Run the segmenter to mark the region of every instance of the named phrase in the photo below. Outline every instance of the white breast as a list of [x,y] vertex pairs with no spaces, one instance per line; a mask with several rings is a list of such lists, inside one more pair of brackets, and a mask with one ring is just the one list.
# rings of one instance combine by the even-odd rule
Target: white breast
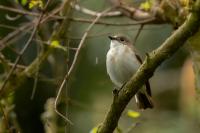
[[119,46],[111,47],[107,54],[106,64],[107,70],[107,72],[110,77],[110,78],[114,84],[118,87],[121,87],[124,83],[128,81],[132,75],[136,72],[140,65],[136,58],[136,57],[131,48],[125,45],[117,45]]

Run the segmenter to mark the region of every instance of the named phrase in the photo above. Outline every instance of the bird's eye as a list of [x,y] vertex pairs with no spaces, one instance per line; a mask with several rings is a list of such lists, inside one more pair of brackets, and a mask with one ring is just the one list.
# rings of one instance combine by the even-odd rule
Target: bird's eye
[[123,41],[121,42],[125,41],[124,38],[120,38],[120,41]]

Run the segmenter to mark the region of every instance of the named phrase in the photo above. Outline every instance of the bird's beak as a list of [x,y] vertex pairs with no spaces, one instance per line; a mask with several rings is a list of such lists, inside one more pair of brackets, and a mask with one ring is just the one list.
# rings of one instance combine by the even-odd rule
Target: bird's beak
[[110,36],[107,37],[111,40],[116,40],[116,37]]

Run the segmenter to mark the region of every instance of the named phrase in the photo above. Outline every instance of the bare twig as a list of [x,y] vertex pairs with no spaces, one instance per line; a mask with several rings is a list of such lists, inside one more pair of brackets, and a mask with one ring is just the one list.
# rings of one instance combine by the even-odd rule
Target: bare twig
[[[114,23],[99,21],[98,20],[95,24],[109,25],[114,26],[127,26],[134,25],[145,24],[149,24],[147,23],[152,24],[149,22],[153,22],[151,21],[155,20],[155,18],[151,18],[143,20],[142,20],[132,23]],[[28,15],[37,17],[41,14],[37,13],[31,12],[23,10],[11,8],[11,7],[4,6],[0,5],[0,9],[5,10],[11,11],[17,13],[25,15]],[[71,21],[80,22],[88,23],[92,23],[94,20],[82,18],[76,18],[68,17],[67,19]],[[49,16],[51,18],[61,20],[66,19],[66,17],[55,15],[53,14]],[[100,13],[99,12],[95,12],[96,13],[92,13],[92,16],[96,16]],[[113,15],[112,11],[110,14],[111,15]],[[43,16],[45,17],[48,15]],[[77,5],[76,5],[76,6],[80,7]],[[93,12],[95,11],[91,11]],[[109,15],[108,16],[109,18]]]
[[1,111],[3,115],[4,119],[5,125],[7,128],[9,133],[12,133],[12,131],[10,127],[8,118],[6,113],[3,108],[1,104],[0,105]]
[[[0,94],[2,93],[10,77],[13,73],[16,68],[16,67],[22,56],[31,43],[32,39],[33,39],[36,32],[39,26],[40,22],[41,21],[44,14],[44,12],[42,12],[38,19],[38,20],[34,28],[32,33],[29,38],[22,50],[21,49],[20,53],[16,59],[14,65],[9,72],[6,78],[2,84],[1,88],[0,89]],[[46,5],[45,6],[44,11],[45,11],[50,1],[51,0],[48,0]]]
[[141,24],[139,29],[138,30],[138,31],[134,39],[133,44],[135,45],[138,38],[144,26],[145,25]]
[[[98,17],[101,13],[102,14],[101,12],[97,12],[86,8],[84,7],[79,6],[81,5],[71,3],[72,8],[74,8],[76,10],[88,15],[94,16]],[[105,14],[101,16],[103,17],[113,17],[122,15],[123,14],[119,11],[112,11],[111,12],[103,13]]]
[[[117,23],[110,23],[111,25],[113,24],[113,26],[118,26],[116,25],[123,26],[130,26],[135,24],[139,25],[137,24],[145,24],[147,22],[148,25],[148,21],[144,22],[146,21],[140,22],[141,21],[134,23],[123,23],[125,24],[121,23],[123,24]],[[87,36],[87,39],[97,37],[111,34],[110,32],[107,32],[103,33],[92,33],[92,34]],[[13,26],[6,25],[4,24],[0,24],[0,27],[2,27],[10,29],[14,29],[14,30],[18,29],[17,27]],[[67,35],[69,36],[65,37],[70,39],[77,40],[81,40],[81,37],[75,37]],[[37,39],[33,39],[33,41],[40,42],[44,44],[49,45],[49,42],[44,41]],[[135,28],[121,29],[120,30],[120,31],[135,30],[139,30],[140,28],[138,29],[136,26]],[[76,52],[77,48],[69,47],[68,47],[65,47],[66,49],[75,50]],[[27,33],[32,33],[29,31],[22,31],[20,32]],[[148,30],[146,29],[150,30],[152,28],[144,28],[141,30]],[[19,53],[16,53],[18,51],[14,51],[17,55]],[[91,20],[89,20],[88,23],[93,21]],[[100,22],[102,21],[99,21],[96,23]],[[106,22],[105,25],[107,24]],[[149,21],[151,21],[150,19]],[[9,42],[10,44],[10,41]]]
[[[30,99],[33,100],[36,92],[38,82],[39,74],[39,65],[38,63],[36,67],[35,70],[36,68],[36,73],[34,77],[34,82],[32,91]],[[40,49],[38,45],[37,46],[37,57],[39,54]]]
[[[13,66],[14,64],[5,59],[4,55],[0,53],[0,63],[2,63],[3,64],[5,69],[8,70],[10,70],[8,68]],[[21,69],[25,69],[26,67],[21,65],[17,65],[16,67]]]
[[22,31],[27,31],[25,30],[30,29],[28,28],[34,24],[31,22],[26,24],[25,24],[19,28],[9,34],[1,40],[0,41],[0,51],[4,49],[7,45],[5,45],[7,42],[8,41],[15,36],[16,36]]
[[[0,41],[0,51],[2,50],[12,42],[17,40],[21,37],[17,36],[21,31],[25,32],[23,31],[27,31],[31,30],[34,25],[34,22],[35,24],[38,20],[37,18],[35,19],[31,22],[28,23],[17,29],[5,37],[1,40]],[[62,5],[61,4],[61,6],[55,9],[49,13],[48,14],[48,15],[43,14],[43,16],[40,22],[41,24],[45,22],[50,18],[59,12],[62,8],[61,9]],[[35,14],[35,16],[39,18],[41,14]],[[9,7],[4,8],[7,9],[7,8],[10,9]],[[32,13],[30,12],[29,12],[30,14]],[[15,10],[11,10],[14,11],[15,11]],[[17,10],[19,9],[15,9]],[[21,12],[23,12],[22,10]],[[18,13],[20,13],[19,11]],[[34,14],[33,12],[32,14]],[[11,39],[12,38],[14,39]]]
[[[164,20],[160,21],[162,20],[156,21],[156,20],[155,16],[149,12],[146,12],[136,8],[127,6],[127,5],[120,4],[119,6],[118,4],[118,8],[121,10],[116,11],[112,11],[107,13],[102,16],[105,17],[113,17],[123,15],[125,15],[129,17],[134,20],[139,21],[148,21],[148,23],[165,23],[165,21]],[[84,7],[79,6],[81,5],[75,4],[71,4],[74,9],[88,15],[94,16],[98,16],[99,14],[99,12],[93,11]]]
[[60,97],[62,90],[67,80],[71,74],[74,68],[77,61],[78,57],[80,53],[81,48],[82,48],[87,36],[89,33],[89,32],[97,21],[99,20],[101,16],[112,9],[113,8],[109,8],[109,9],[104,10],[102,13],[97,16],[93,22],[89,25],[84,34],[80,42],[75,55],[72,63],[69,69],[69,70],[65,76],[60,86],[55,100],[55,105],[54,103],[55,110],[59,116],[60,115],[67,123],[68,121],[71,125],[72,123],[68,118],[58,111],[57,106],[59,97]]
[[[151,24],[152,21],[156,19],[155,18],[151,18],[149,19],[143,20],[132,23],[115,23],[111,22],[113,23],[109,22],[97,21],[96,24],[106,25],[113,26],[130,26],[144,24]],[[89,19],[77,18],[68,18],[69,20],[79,22],[90,23],[94,21],[94,20]]]
[[137,121],[136,123],[132,123],[131,126],[123,133],[132,133],[134,128],[138,127],[136,126],[140,124],[138,123]]
[[[4,10],[8,11],[13,12],[24,15],[28,15],[38,17],[40,16],[40,13],[32,12],[20,9],[18,9],[11,7],[0,5],[0,9],[3,10]],[[59,19],[63,19],[63,17],[52,14],[51,13],[51,18]],[[50,15],[44,15],[44,17],[48,16]]]
[[[16,68],[24,70],[25,68],[26,70],[26,66],[18,64],[17,64]],[[14,64],[9,62],[8,65],[12,67],[14,66]]]
[[0,64],[1,62],[3,66],[5,71],[9,71],[10,66],[9,68],[9,62],[7,61],[2,53],[0,53]]
[[19,14],[13,17],[12,17],[7,14],[5,15],[7,16],[5,16],[7,20],[11,21],[15,21],[21,17],[21,15],[19,15]]
[[131,18],[132,19],[137,21],[146,20],[153,18],[154,18],[153,14],[149,13],[151,12],[146,12],[136,8],[125,5],[121,4],[123,5],[120,5],[119,7],[124,15],[125,15]]

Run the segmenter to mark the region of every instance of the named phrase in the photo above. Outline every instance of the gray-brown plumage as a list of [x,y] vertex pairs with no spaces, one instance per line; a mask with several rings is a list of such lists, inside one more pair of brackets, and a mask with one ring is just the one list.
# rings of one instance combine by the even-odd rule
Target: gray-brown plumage
[[[131,42],[130,43],[129,39],[123,36],[119,35],[115,36],[109,36],[110,40],[111,40],[110,47],[109,52],[108,50],[106,62],[107,72],[110,77],[110,78],[115,85],[120,88],[125,83],[126,83],[137,70],[142,63],[142,61],[138,54],[137,54],[135,49]],[[145,83],[146,89],[142,89],[142,88],[137,92],[135,96],[136,102],[138,106],[140,109],[153,108],[153,103],[151,99],[151,90],[149,82]]]

